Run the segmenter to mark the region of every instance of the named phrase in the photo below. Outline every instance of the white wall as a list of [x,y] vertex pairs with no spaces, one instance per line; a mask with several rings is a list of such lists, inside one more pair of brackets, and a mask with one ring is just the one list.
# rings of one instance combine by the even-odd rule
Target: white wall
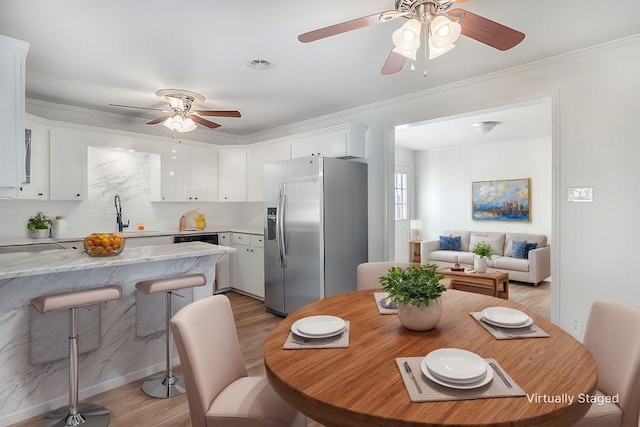
[[[551,138],[539,138],[440,150],[426,150],[416,152],[417,217],[422,219],[424,227],[423,238],[430,240],[437,239],[442,230],[451,229],[515,232],[545,234],[550,240],[552,236],[552,145]],[[472,207],[471,182],[498,179],[519,179],[529,177],[531,203],[530,208],[531,222],[511,221],[478,221],[471,218]]]

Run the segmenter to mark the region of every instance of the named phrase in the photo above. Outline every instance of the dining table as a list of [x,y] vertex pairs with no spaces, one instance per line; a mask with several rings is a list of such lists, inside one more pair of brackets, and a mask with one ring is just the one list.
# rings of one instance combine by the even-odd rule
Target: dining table
[[[327,427],[380,426],[571,426],[585,415],[591,405],[586,397],[594,394],[598,376],[596,362],[585,346],[561,328],[516,302],[491,296],[450,289],[442,294],[442,316],[436,327],[427,331],[413,331],[404,327],[396,314],[385,314],[379,309],[375,298],[382,290],[371,289],[346,293],[317,300],[288,315],[266,338],[264,346],[264,361],[267,378],[275,391],[287,402],[310,418]],[[396,361],[405,358],[424,358],[433,351],[440,349],[461,349],[497,363],[500,371],[492,377],[491,382],[509,380],[522,390],[522,395],[496,397],[460,396],[450,399],[412,402],[406,373]],[[293,347],[285,345],[292,337],[291,326],[298,320],[321,315],[338,317],[348,325],[346,345],[334,347],[313,345],[313,339],[301,339]],[[473,315],[493,307],[507,307],[528,315],[544,336],[533,337],[503,336],[500,340]],[[421,382],[420,394],[430,381],[418,368],[411,371]]]

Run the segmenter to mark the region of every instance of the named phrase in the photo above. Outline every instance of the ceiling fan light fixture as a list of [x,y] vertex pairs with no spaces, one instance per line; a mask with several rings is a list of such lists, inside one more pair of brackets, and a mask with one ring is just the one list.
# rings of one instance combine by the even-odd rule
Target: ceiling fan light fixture
[[435,48],[443,49],[449,47],[457,40],[461,33],[461,27],[459,23],[451,21],[446,16],[440,15],[433,19],[430,25],[430,35],[429,39]]
[[409,52],[417,50],[420,45],[420,41],[421,23],[416,19],[410,19],[401,27],[393,32],[392,36],[392,40],[396,48],[404,52]]
[[498,122],[494,121],[484,121],[482,122],[476,123],[472,125],[476,130],[478,132],[484,134],[486,134],[490,132],[497,126]]
[[173,131],[180,132],[189,132],[194,130],[198,127],[193,120],[189,117],[184,117],[179,114],[173,114],[172,116],[166,119],[163,123],[164,126]]
[[430,60],[440,56],[447,52],[451,50],[456,46],[455,44],[451,44],[448,46],[444,48],[439,48],[433,45],[432,41],[432,37],[430,37],[428,41],[429,49],[429,58]]
[[191,117],[186,117],[183,121],[183,123],[181,129],[176,130],[179,132],[189,132],[194,130],[198,127],[197,126]]

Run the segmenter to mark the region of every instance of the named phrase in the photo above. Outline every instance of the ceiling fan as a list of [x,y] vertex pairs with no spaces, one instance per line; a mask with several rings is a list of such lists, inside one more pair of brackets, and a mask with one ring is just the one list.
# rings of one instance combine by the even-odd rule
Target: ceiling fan
[[162,89],[155,92],[156,97],[168,102],[170,110],[165,110],[157,108],[131,106],[119,104],[109,104],[110,106],[148,110],[164,112],[169,114],[162,116],[146,123],[152,125],[161,123],[168,128],[174,131],[181,132],[187,132],[197,129],[197,123],[212,129],[220,127],[222,125],[203,118],[202,116],[235,117],[241,117],[240,111],[232,110],[192,110],[192,105],[205,102],[205,97],[197,93],[185,90],[177,89]]
[[460,34],[471,38],[502,51],[510,49],[524,40],[525,34],[481,16],[462,9],[452,8],[455,3],[462,3],[468,0],[395,0],[396,9],[374,14],[311,31],[297,36],[300,42],[306,43],[402,17],[407,18],[408,22],[394,32],[392,38],[395,46],[391,51],[381,71],[382,74],[392,74],[401,70],[407,59],[415,60],[417,50],[420,45],[420,32],[423,34],[426,60],[426,46],[430,47],[428,58],[432,59],[445,53],[455,47],[453,43]]

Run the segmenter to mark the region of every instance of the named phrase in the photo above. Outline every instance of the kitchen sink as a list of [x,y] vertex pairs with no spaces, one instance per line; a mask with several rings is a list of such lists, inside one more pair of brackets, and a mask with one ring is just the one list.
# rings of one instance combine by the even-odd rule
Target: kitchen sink
[[64,247],[56,243],[39,243],[35,244],[16,245],[4,246],[0,246],[0,254],[8,253],[25,252],[38,252],[57,249],[64,249]]

